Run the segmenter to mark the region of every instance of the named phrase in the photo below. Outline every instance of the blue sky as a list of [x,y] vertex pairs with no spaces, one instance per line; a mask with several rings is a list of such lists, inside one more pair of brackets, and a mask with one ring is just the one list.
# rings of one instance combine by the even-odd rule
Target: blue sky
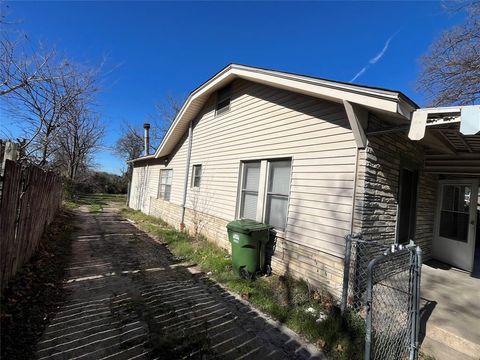
[[184,96],[227,64],[238,63],[287,71],[344,81],[355,79],[356,83],[400,90],[422,105],[425,99],[413,89],[419,66],[418,58],[427,51],[429,45],[442,31],[461,21],[462,14],[453,15],[443,12],[440,2],[203,2],[63,2],[9,2],[10,17],[21,20],[21,27],[33,38],[52,44],[76,60],[94,64],[100,62],[105,55],[109,58],[107,68],[115,68],[104,80],[104,90],[98,100],[100,113],[107,126],[105,149],[95,158],[99,169],[119,173],[124,161],[112,155],[111,149],[119,135],[122,122],[129,121],[141,125],[149,114],[153,113],[155,101],[160,101],[168,95]]

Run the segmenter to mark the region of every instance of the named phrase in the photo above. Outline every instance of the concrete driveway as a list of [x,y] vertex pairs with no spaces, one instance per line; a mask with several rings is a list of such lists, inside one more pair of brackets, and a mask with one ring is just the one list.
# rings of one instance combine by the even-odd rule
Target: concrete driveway
[[72,260],[65,286],[70,290],[67,301],[59,304],[58,312],[43,335],[36,354],[38,359],[264,359],[298,359],[323,358],[317,349],[307,345],[289,331],[279,330],[277,324],[265,318],[210,280],[202,273],[193,274],[176,261],[166,248],[117,215],[113,209],[105,209],[102,213],[94,214],[88,213],[86,208],[79,208],[77,218],[78,231],[74,234]]

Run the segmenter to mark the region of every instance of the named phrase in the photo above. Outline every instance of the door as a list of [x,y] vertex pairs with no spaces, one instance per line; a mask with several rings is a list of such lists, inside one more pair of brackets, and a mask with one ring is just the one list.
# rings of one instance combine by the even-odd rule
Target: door
[[454,266],[468,271],[472,271],[474,255],[476,224],[477,218],[476,214],[478,190],[478,180],[468,180],[464,181],[441,181],[439,187],[439,192],[437,216],[435,236],[433,250],[433,256],[439,260]]

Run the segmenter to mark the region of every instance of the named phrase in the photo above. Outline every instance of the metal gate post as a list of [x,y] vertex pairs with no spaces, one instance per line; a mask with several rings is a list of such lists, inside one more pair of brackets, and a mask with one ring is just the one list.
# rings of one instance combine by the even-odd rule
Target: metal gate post
[[351,247],[352,245],[352,238],[351,234],[345,235],[345,245],[344,266],[343,283],[341,303],[341,312],[343,315],[347,307],[348,295],[348,290],[350,270]]
[[383,255],[370,261],[368,265],[367,272],[367,278],[366,301],[365,303],[366,307],[366,316],[365,339],[365,349],[364,360],[370,360],[371,356],[372,334],[372,318],[373,286],[373,271],[375,267],[376,263],[379,259],[383,258]]
[[418,358],[419,344],[420,313],[420,300],[421,294],[420,290],[421,282],[422,252],[421,248],[418,245],[415,249],[414,266],[414,290],[412,295],[413,299],[413,303],[414,309],[413,308],[412,334],[411,343],[410,360],[415,360]]

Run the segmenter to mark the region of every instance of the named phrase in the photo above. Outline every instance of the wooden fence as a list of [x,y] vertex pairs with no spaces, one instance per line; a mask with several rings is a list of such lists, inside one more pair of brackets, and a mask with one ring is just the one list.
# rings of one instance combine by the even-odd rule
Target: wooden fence
[[51,172],[47,172],[37,167],[32,166],[24,167],[14,161],[6,160],[3,178],[3,186],[0,205],[0,285],[2,290],[26,261],[27,262],[36,250],[43,233],[54,217],[62,202],[62,184],[59,176]]

